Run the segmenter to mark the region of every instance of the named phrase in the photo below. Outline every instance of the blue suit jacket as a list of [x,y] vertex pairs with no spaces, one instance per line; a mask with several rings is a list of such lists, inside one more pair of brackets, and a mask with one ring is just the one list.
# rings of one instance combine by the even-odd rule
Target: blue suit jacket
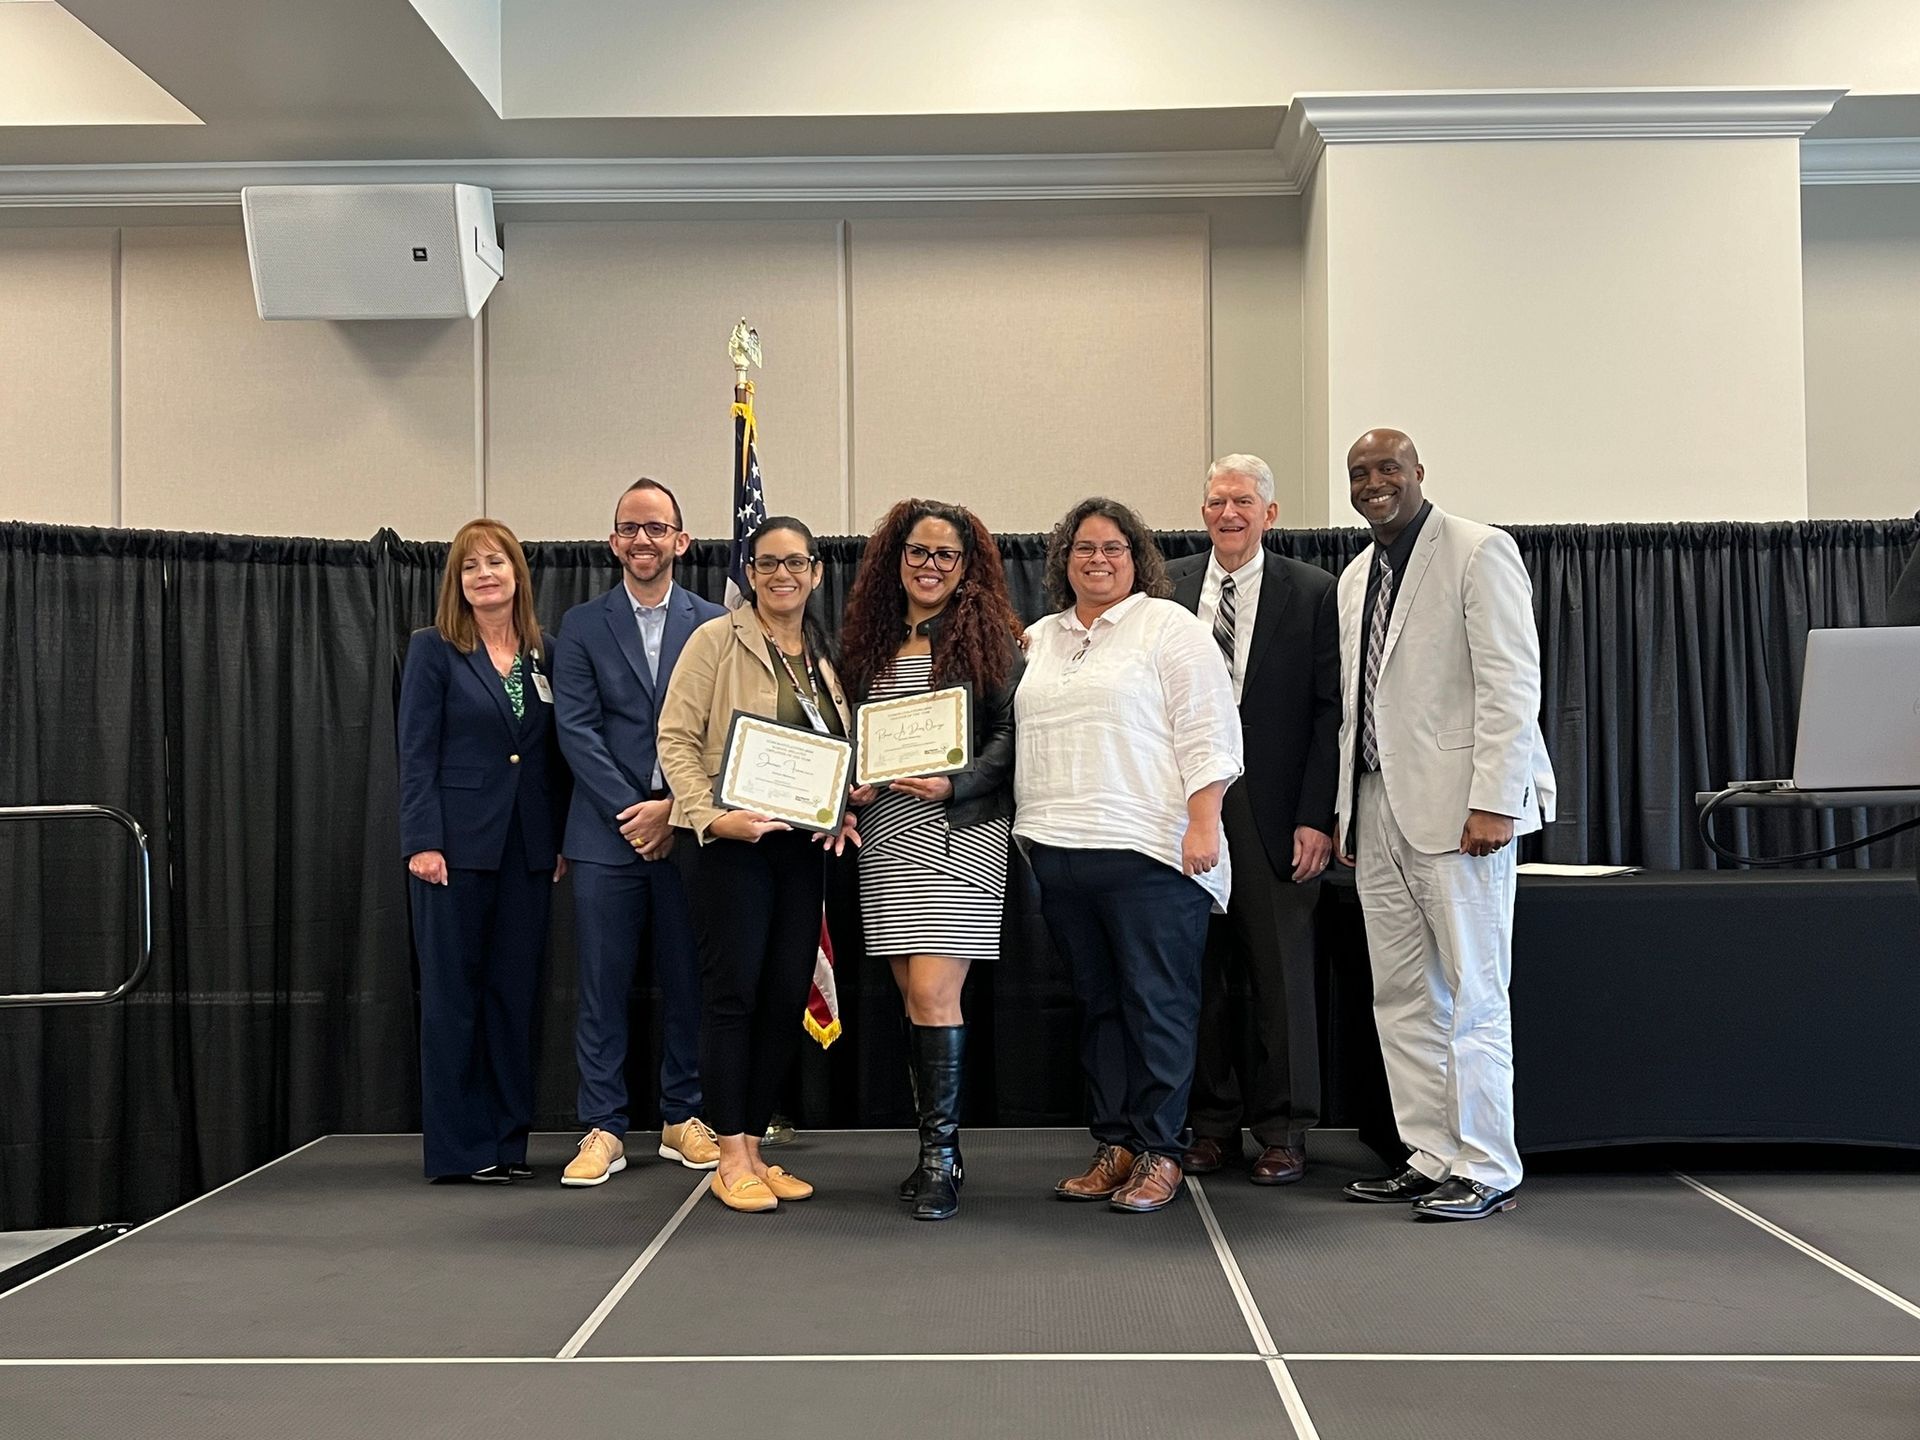
[[[526,674],[524,716],[518,720],[484,646],[465,656],[430,627],[413,633],[404,666],[397,724],[403,856],[429,850],[442,851],[450,868],[499,869],[511,819],[517,811],[530,869],[552,869],[568,786],[554,731],[553,707],[540,699],[530,672]],[[530,653],[523,665],[541,669],[540,657]]]
[[676,661],[692,631],[724,610],[676,583],[671,591],[656,679],[651,678],[628,591],[623,582],[604,595],[574,607],[564,617],[553,652],[553,683],[560,746],[576,780],[565,833],[564,852],[568,858],[609,865],[635,864],[637,856],[618,832],[618,812],[648,798],[656,759],[657,717]]

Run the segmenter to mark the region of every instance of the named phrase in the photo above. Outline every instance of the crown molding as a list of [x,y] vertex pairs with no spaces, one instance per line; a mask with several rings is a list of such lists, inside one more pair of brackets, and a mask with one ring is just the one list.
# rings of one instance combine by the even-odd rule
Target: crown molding
[[1920,139],[1902,137],[1803,141],[1801,148],[1802,183],[1806,185],[1885,184],[1920,184]]
[[1323,144],[1549,139],[1606,139],[1798,137],[1827,115],[1845,91],[1842,87],[1800,88],[1634,88],[1310,94],[1297,95],[1283,130],[1282,147],[1296,130],[1313,129]]
[[[1551,138],[1792,137],[1822,118],[1841,92],[1825,89],[1445,92],[1405,95],[1301,95],[1291,107],[1271,149],[1064,155],[545,159],[160,163],[117,166],[0,166],[0,211],[171,208],[238,208],[242,186],[275,184],[468,183],[491,189],[497,207],[552,205],[632,205],[1121,200],[1285,196],[1301,194],[1327,144]],[[1803,140],[1802,177],[1806,184],[1920,183],[1920,139]]]
[[242,186],[305,184],[465,183],[490,188],[496,206],[538,204],[770,204],[816,202],[1143,199],[1178,197],[1275,196],[1296,192],[1276,152],[1266,149],[1097,155],[729,158],[711,159],[579,159],[167,164],[112,166],[0,166],[0,208],[238,207]]

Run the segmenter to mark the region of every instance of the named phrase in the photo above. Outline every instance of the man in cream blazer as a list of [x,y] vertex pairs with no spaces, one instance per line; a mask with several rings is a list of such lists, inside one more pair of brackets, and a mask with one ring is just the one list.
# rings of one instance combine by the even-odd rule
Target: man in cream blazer
[[1347,456],[1352,504],[1373,530],[1374,544],[1347,567],[1338,584],[1343,692],[1337,826],[1341,859],[1355,865],[1373,972],[1376,1019],[1398,1131],[1413,1153],[1400,1174],[1353,1182],[1344,1192],[1353,1200],[1411,1204],[1415,1219],[1477,1219],[1512,1207],[1522,1171],[1514,1140],[1511,1025],[1508,998],[1515,877],[1514,840],[1553,816],[1554,780],[1538,721],[1542,687],[1530,583],[1513,540],[1502,531],[1448,515],[1423,499],[1424,472],[1411,439],[1397,431],[1375,429],[1357,440]]

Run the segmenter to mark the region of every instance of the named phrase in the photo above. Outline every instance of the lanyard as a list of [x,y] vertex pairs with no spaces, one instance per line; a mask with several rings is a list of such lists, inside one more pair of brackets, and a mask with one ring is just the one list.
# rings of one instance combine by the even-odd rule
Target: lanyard
[[797,700],[813,729],[822,734],[832,734],[817,703],[818,689],[815,670],[808,647],[803,639],[802,662],[809,681],[803,690],[798,673],[794,669],[789,658],[769,631],[764,631],[770,647],[779,658],[787,674]]

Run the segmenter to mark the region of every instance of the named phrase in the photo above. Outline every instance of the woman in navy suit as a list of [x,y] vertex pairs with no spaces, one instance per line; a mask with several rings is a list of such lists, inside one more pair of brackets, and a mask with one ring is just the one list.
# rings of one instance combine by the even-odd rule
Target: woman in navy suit
[[433,627],[413,634],[404,666],[398,723],[402,847],[410,873],[412,920],[420,970],[422,1107],[425,1172],[431,1180],[501,1183],[532,1175],[525,1158],[534,1105],[532,1050],[535,1007],[553,883],[565,869],[556,849],[567,791],[526,558],[511,530],[487,518],[464,525],[451,543]]

